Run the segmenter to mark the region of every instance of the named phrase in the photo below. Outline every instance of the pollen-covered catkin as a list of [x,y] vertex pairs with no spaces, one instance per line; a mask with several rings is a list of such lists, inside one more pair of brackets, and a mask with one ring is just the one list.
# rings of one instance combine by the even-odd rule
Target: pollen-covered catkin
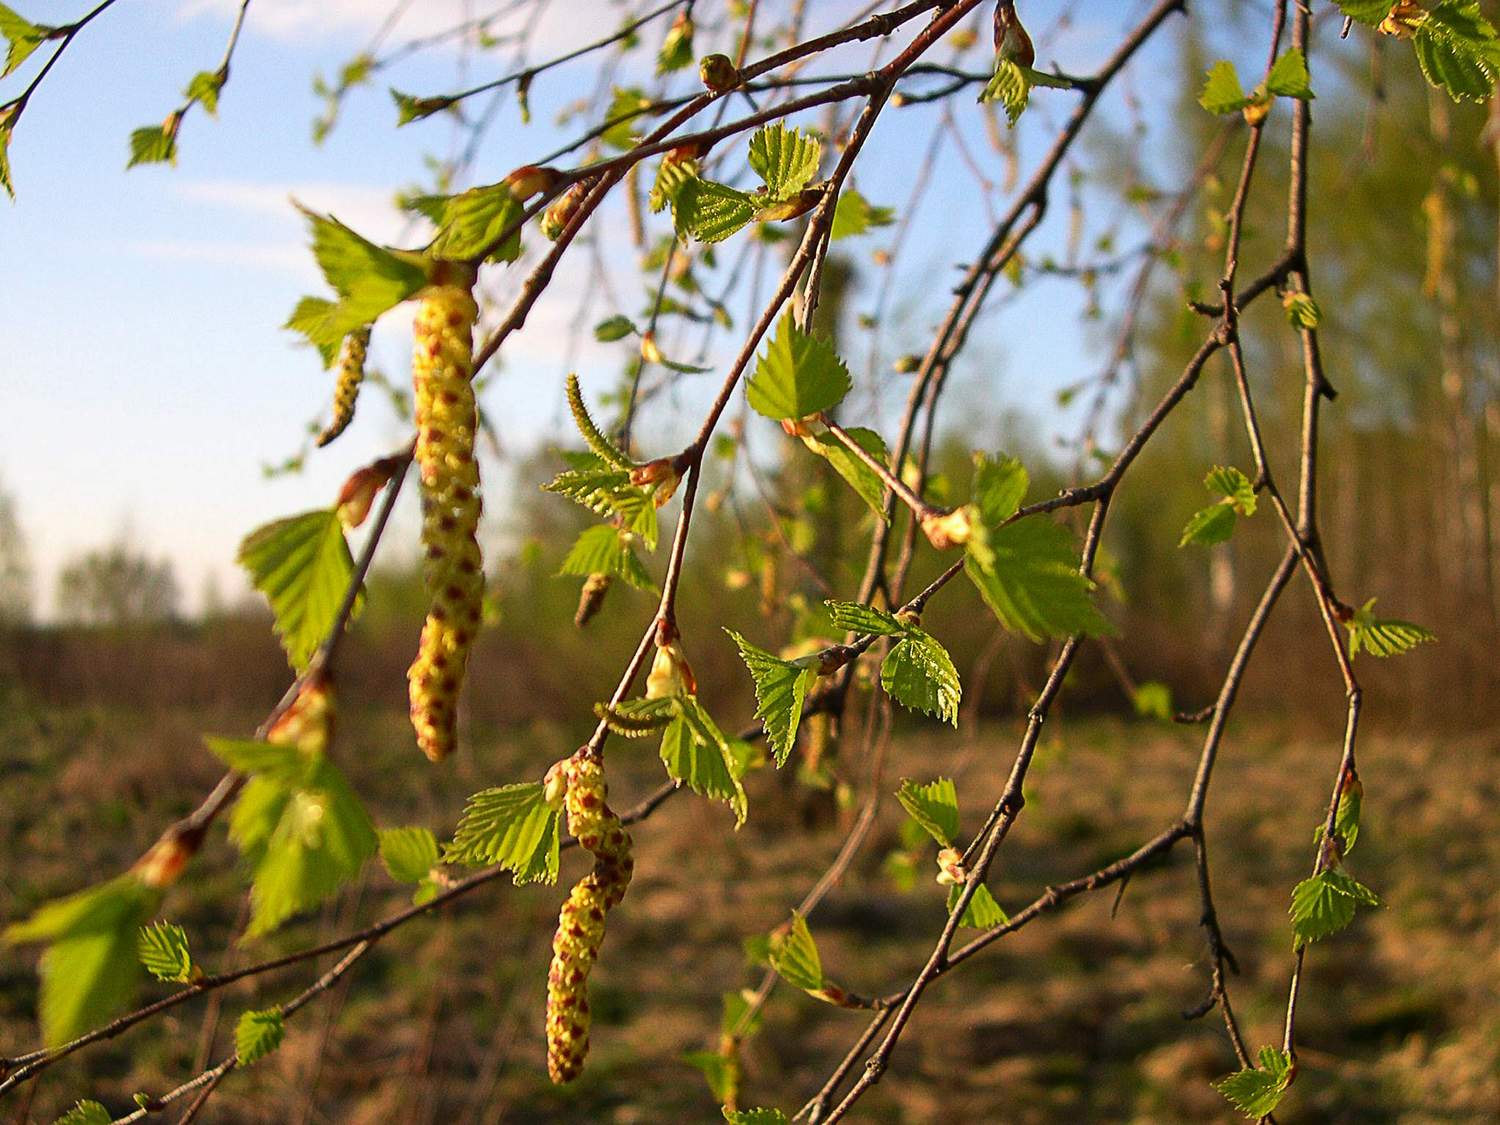
[[562,765],[567,786],[565,800],[569,830],[595,859],[593,870],[575,885],[561,909],[549,973],[546,1024],[549,1075],[554,1083],[561,1084],[574,1080],[581,1072],[589,1045],[590,1012],[588,1001],[588,977],[603,941],[606,913],[621,901],[632,878],[631,836],[606,803],[607,790],[601,760],[585,746]]
[[481,508],[478,467],[474,452],[477,412],[472,386],[472,336],[478,310],[472,294],[473,270],[454,263],[442,263],[446,274],[422,292],[415,320],[413,374],[417,436],[415,459],[420,471],[423,516],[424,578],[430,601],[417,656],[408,673],[411,716],[420,748],[431,761],[443,760],[456,745],[457,700],[470,650],[480,624],[484,579],[477,531]]
[[355,330],[345,337],[340,352],[333,401],[332,416],[328,425],[317,437],[316,444],[321,448],[332,442],[347,428],[354,416],[358,393],[365,374],[365,366],[371,332],[370,326],[366,326]]

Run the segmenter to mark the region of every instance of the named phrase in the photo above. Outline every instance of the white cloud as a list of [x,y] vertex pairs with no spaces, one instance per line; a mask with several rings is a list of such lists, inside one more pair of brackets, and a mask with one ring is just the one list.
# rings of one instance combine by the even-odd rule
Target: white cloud
[[284,245],[180,240],[148,240],[123,243],[121,248],[127,252],[154,259],[204,262],[223,265],[316,274],[305,250],[293,244]]
[[197,180],[173,183],[170,189],[173,195],[185,202],[225,208],[242,214],[282,221],[290,229],[300,229],[301,218],[294,206],[294,200],[313,210],[335,215],[343,222],[371,239],[392,241],[413,236],[405,218],[395,209],[393,192],[388,188],[368,185],[322,181],[298,182],[260,182],[236,180]]

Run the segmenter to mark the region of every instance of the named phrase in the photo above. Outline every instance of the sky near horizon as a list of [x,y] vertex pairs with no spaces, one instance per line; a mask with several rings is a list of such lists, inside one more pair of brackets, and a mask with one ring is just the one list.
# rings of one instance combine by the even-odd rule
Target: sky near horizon
[[[331,382],[313,356],[280,327],[299,296],[324,290],[291,199],[328,212],[379,242],[414,238],[391,203],[396,190],[420,181],[425,153],[448,154],[456,132],[442,117],[396,131],[387,85],[422,94],[450,90],[507,72],[514,52],[504,49],[474,58],[447,47],[413,56],[350,95],[337,128],[322,147],[310,142],[313,74],[331,75],[370,39],[392,8],[385,0],[254,0],[217,120],[195,109],[181,129],[178,164],[124,169],[128,133],[165,116],[193,72],[216,66],[233,16],[233,0],[137,0],[118,4],[84,31],[29,105],[9,150],[18,201],[0,204],[0,488],[14,495],[36,573],[39,616],[54,612],[52,577],[65,560],[122,537],[174,564],[190,611],[211,577],[230,598],[245,588],[232,563],[239,538],[267,519],[328,504],[347,472],[400,444],[406,429],[383,404],[367,398],[352,430],[299,473],[267,479],[261,470],[299,450],[308,421],[324,416]],[[565,431],[561,375],[574,365],[597,394],[617,379],[623,353],[592,342],[586,327],[614,312],[638,313],[642,283],[627,259],[610,263],[623,308],[589,289],[582,246],[502,355],[502,366],[484,400],[510,453],[525,453]],[[987,316],[963,378],[981,415],[1023,410],[1064,428],[1054,393],[1098,366],[1099,339],[1080,326],[1078,297],[1058,283],[1024,317]],[[934,166],[934,187],[898,273],[886,355],[915,346],[944,304],[984,217],[1009,203],[1002,189],[985,198],[950,143]],[[505,104],[476,161],[476,182],[489,182],[578,133],[583,122],[557,125],[557,110],[594,90],[598,73],[587,59],[539,77],[532,91],[535,124],[523,126],[513,105]],[[1078,13],[1047,57],[1076,72],[1095,67],[1148,5],[1132,1],[1107,6],[1035,0],[1035,27],[1048,27],[1065,7]],[[530,47],[533,62],[594,39],[619,24],[619,5],[549,3]],[[901,206],[917,166],[897,128],[881,124],[856,177],[861,191],[875,203]],[[1071,95],[1041,91],[1023,122],[1020,147],[1024,175],[1069,107]],[[463,0],[408,4],[387,45],[438,31],[482,6]],[[383,320],[371,354],[398,384],[406,379],[403,335],[409,314]],[[12,5],[29,18],[61,23],[87,6],[20,0]],[[831,28],[862,4],[835,0],[814,7],[810,32]],[[977,122],[966,134],[990,178],[1002,182],[1002,168]],[[1119,107],[1140,90],[1133,76],[1100,115],[1116,129],[1126,120]],[[513,296],[521,274],[495,271],[492,291],[500,308]],[[34,73],[47,48],[0,86],[3,101]],[[685,426],[707,383],[673,396]],[[1048,220],[1054,246],[1068,218],[1065,194]],[[887,240],[879,233],[848,246],[863,261]],[[859,380],[868,343],[856,339],[849,361]],[[845,57],[855,70],[872,65],[869,45]],[[936,110],[925,110],[913,131],[925,140]],[[666,24],[643,32],[647,59]]]

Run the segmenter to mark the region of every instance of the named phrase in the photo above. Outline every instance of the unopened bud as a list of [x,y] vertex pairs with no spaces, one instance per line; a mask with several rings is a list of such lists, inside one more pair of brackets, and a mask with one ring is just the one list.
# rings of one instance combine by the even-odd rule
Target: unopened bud
[[154,889],[162,889],[175,883],[195,850],[180,833],[170,830],[137,861],[132,870],[142,883]]
[[658,646],[647,681],[645,697],[649,699],[673,698],[679,696],[696,694],[696,680],[678,641],[674,640],[665,645]]
[[1399,0],[1391,6],[1387,15],[1377,27],[1382,34],[1404,39],[1414,38],[1417,28],[1427,19],[1428,13],[1417,0]]
[[774,222],[791,220],[805,214],[818,204],[824,198],[826,185],[818,184],[803,190],[787,200],[770,204],[756,212],[755,219],[761,222]]
[[552,764],[544,778],[544,799],[548,806],[554,809],[562,808],[567,790],[567,768],[569,759],[564,759]]
[[575,614],[574,623],[577,628],[583,629],[602,606],[611,583],[611,575],[604,573],[595,573],[589,575],[582,586],[578,605]]
[[314,672],[302,681],[292,702],[274,722],[267,732],[265,740],[272,744],[293,746],[306,754],[319,754],[325,752],[332,736],[336,708],[331,679],[327,674]]
[[665,505],[675,492],[681,478],[673,460],[669,458],[659,458],[631,469],[630,483],[638,487],[657,486],[653,495],[655,506],[659,508]]
[[715,93],[724,93],[739,85],[741,78],[738,70],[728,56],[716,53],[706,56],[700,60],[699,67],[700,78],[706,88]]
[[934,548],[944,550],[967,543],[972,533],[972,524],[967,506],[961,507],[950,512],[930,515],[922,518],[922,530]]
[[953,847],[945,847],[938,853],[937,860],[939,872],[935,879],[941,886],[962,885],[967,880],[967,871],[963,863],[962,853]]
[[654,330],[649,330],[641,335],[640,352],[642,357],[647,363],[660,364],[664,361],[664,356],[656,340]]
[[506,177],[505,182],[514,198],[522,202],[526,201],[536,194],[553,190],[562,179],[562,173],[554,168],[534,165],[524,165],[514,170]]
[[359,527],[366,519],[377,495],[389,482],[398,463],[395,458],[383,458],[357,470],[347,478],[340,491],[336,504],[337,515],[344,527],[350,529]]
[[1031,40],[1016,12],[1014,0],[998,0],[994,15],[994,43],[998,58],[1029,68],[1035,64],[1035,51]]

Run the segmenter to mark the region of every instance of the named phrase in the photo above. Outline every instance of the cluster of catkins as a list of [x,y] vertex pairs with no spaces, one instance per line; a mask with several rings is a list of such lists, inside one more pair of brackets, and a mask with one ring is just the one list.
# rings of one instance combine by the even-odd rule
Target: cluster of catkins
[[569,831],[594,858],[593,870],[575,885],[561,909],[549,972],[546,1023],[548,1073],[558,1085],[574,1080],[581,1072],[588,1051],[590,1018],[586,983],[603,941],[606,913],[621,901],[630,882],[634,866],[631,837],[606,802],[607,791],[602,762],[596,753],[585,747],[552,768],[547,777],[547,793],[555,800],[560,793],[567,814]]
[[419,746],[429,759],[440,761],[453,750],[456,740],[457,699],[468,657],[480,624],[484,581],[477,531],[481,511],[478,465],[475,456],[477,410],[471,380],[473,372],[473,330],[479,313],[472,292],[475,277],[472,267],[444,262],[432,285],[421,292],[414,327],[413,377],[417,434],[415,458],[420,474],[423,516],[424,578],[431,602],[416,657],[408,672],[411,716]]

